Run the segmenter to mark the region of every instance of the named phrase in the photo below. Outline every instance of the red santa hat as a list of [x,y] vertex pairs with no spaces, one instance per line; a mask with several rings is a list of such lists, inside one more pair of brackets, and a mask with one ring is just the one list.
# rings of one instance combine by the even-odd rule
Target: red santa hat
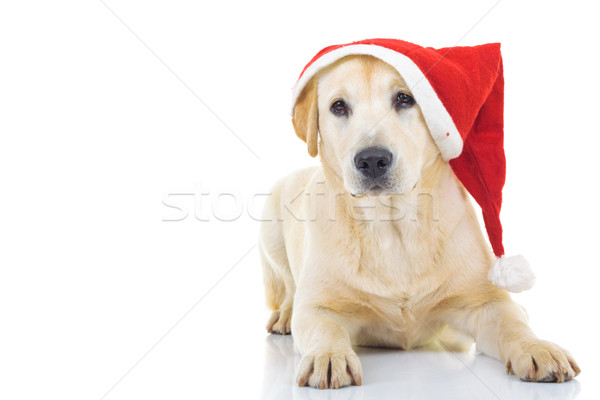
[[304,87],[319,70],[346,56],[353,55],[368,55],[378,58],[395,68],[404,79],[420,107],[429,130],[445,161],[449,162],[454,173],[482,209],[486,229],[496,259],[487,277],[497,286],[513,292],[527,290],[533,286],[535,278],[526,260],[521,256],[505,257],[502,241],[502,228],[499,216],[506,170],[503,143],[503,117],[504,87],[502,59],[499,42],[470,47],[430,48],[395,39],[371,39],[346,44],[331,46],[320,51],[304,68],[293,90],[293,104],[294,106]]

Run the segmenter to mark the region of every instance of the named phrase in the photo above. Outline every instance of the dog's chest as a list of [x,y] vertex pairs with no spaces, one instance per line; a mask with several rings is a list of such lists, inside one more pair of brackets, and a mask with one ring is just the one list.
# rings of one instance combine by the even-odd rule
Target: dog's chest
[[432,241],[420,241],[416,225],[401,226],[390,224],[375,227],[360,243],[360,260],[357,271],[352,278],[352,285],[358,296],[359,301],[366,312],[362,313],[365,325],[372,330],[391,330],[402,336],[411,332],[416,325],[422,325],[421,321],[438,302],[440,293],[439,289],[443,284],[444,278],[439,274],[435,264],[435,246],[431,245]]
[[[385,223],[381,222],[365,226],[364,235],[357,241],[356,245],[360,253],[359,264],[360,279],[371,280],[374,286],[381,285],[387,289],[382,292],[401,293],[401,298],[416,298],[423,290],[423,286],[431,287],[431,273],[435,269],[436,247],[433,233],[429,234],[422,232],[416,222],[399,223],[389,222]],[[428,236],[428,240],[423,240],[423,236]]]

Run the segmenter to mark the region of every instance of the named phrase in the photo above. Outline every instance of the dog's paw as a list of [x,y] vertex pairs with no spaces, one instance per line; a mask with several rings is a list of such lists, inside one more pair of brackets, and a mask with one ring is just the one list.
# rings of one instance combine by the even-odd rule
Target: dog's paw
[[360,386],[362,381],[362,369],[360,361],[358,357],[352,350],[348,352],[326,352],[314,354],[310,354],[303,357],[299,365],[297,375],[297,382],[299,386],[310,386],[321,389],[329,388],[334,389],[351,385],[355,385]]
[[552,343],[544,341],[536,341],[525,344],[521,346],[522,352],[517,354],[509,359],[506,364],[507,373],[513,373],[523,381],[534,382],[562,382],[570,380],[579,374],[580,370],[572,357],[567,351]]
[[285,335],[291,333],[291,326],[292,308],[286,308],[281,310],[273,311],[265,329],[270,333]]

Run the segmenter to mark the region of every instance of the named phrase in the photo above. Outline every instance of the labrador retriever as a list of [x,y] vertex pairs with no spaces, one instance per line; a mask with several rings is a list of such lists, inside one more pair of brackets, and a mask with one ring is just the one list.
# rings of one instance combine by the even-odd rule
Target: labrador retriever
[[466,192],[432,140],[420,108],[402,77],[394,68],[379,59],[366,55],[352,55],[343,58],[319,72],[303,89],[293,111],[293,124],[297,135],[306,142],[311,155],[321,154],[321,166],[297,171],[278,182],[266,202],[259,240],[267,304],[273,312],[266,328],[270,333],[293,334],[295,345],[302,356],[297,372],[297,385],[321,388],[338,388],[363,382],[361,364],[352,346],[377,346],[410,349],[436,342],[449,345],[446,327],[474,339],[478,350],[505,363],[506,369],[525,381],[565,381],[573,378],[581,371],[569,353],[555,344],[538,339],[529,327],[524,309],[512,301],[507,292],[491,284],[486,276],[493,257]]

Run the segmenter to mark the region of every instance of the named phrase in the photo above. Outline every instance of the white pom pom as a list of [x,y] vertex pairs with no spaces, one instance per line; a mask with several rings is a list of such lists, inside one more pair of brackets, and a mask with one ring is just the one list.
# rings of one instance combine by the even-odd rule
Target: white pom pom
[[504,255],[496,259],[488,274],[488,279],[496,286],[511,292],[517,293],[532,288],[535,282],[535,276],[531,269],[526,259],[520,255],[508,257]]

